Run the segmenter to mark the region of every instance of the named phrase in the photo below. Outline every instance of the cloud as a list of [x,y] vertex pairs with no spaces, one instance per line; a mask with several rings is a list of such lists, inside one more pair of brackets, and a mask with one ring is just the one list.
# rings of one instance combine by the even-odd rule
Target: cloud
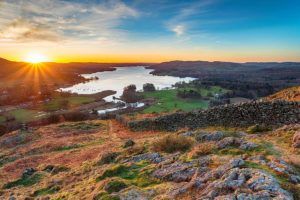
[[66,40],[90,40],[92,39],[100,41],[104,39],[115,38],[121,38],[127,32],[118,28],[122,21],[129,18],[134,18],[139,16],[139,12],[133,8],[118,0],[111,0],[99,3],[93,2],[94,3],[88,2],[85,3],[60,0],[2,0],[0,6],[0,41],[7,41],[28,42],[35,41],[50,41],[52,42]]
[[[178,36],[182,36],[185,35],[188,30],[189,29],[193,28],[194,29],[199,29],[199,23],[203,23],[203,20],[201,20],[202,16],[210,12],[210,6],[216,3],[219,0],[204,0],[200,1],[196,1],[191,3],[188,3],[181,7],[177,12],[172,18],[168,20],[167,24],[167,28],[173,32]],[[195,21],[196,19],[196,23],[195,25]]]
[[181,25],[178,25],[174,26],[171,30],[178,36],[182,36],[185,32],[185,26]]

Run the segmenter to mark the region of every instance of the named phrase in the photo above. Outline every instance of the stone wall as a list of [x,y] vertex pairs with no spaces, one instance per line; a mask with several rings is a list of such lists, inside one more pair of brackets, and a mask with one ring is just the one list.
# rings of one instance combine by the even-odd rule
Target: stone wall
[[279,125],[296,123],[300,123],[300,102],[288,102],[284,101],[264,102],[253,101],[253,102],[231,105],[220,106],[205,110],[189,112],[180,112],[159,117],[152,119],[146,119],[138,121],[133,121],[125,122],[129,128],[136,131],[143,130],[162,130],[171,131],[176,130],[179,128],[187,127],[192,129],[200,127],[212,126],[243,127],[256,124],[273,125]]

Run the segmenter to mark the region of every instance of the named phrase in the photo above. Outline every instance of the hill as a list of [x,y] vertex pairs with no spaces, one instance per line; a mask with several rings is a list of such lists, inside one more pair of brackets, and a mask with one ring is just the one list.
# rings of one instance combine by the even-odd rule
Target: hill
[[300,101],[300,86],[295,86],[297,87],[293,87],[285,89],[267,97],[266,99],[271,100],[278,100],[295,101]]

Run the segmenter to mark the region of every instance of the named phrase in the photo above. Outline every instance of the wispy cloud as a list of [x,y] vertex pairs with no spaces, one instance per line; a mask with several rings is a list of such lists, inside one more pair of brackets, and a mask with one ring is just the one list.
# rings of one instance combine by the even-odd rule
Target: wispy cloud
[[[182,36],[186,34],[189,30],[190,27],[199,27],[199,23],[201,23],[200,17],[205,14],[209,12],[210,10],[209,6],[213,5],[218,0],[201,0],[203,1],[198,1],[191,3],[189,3],[184,6],[180,9],[178,10],[177,14],[170,19],[167,23],[167,25],[168,29],[175,33],[178,36]],[[198,26],[193,26],[193,20],[194,18],[198,18],[197,19]]]
[[185,26],[183,25],[178,25],[174,26],[171,30],[178,36],[182,36],[185,32]]
[[0,3],[0,40],[3,41],[23,42],[42,41],[48,41],[75,40],[88,40],[92,39],[98,41],[108,40],[110,38],[119,38],[126,32],[118,28],[123,19],[139,17],[138,11],[119,0],[112,0],[99,3],[84,3],[59,0],[2,0]]

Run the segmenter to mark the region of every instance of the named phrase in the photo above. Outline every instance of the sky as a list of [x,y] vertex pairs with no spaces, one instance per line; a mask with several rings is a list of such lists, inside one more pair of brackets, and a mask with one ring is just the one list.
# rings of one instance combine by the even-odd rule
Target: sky
[[300,61],[300,0],[169,0],[38,0],[0,0],[0,57],[12,60],[21,61],[28,60],[28,56],[37,54],[46,61],[63,62],[158,62],[174,60],[196,60],[246,62],[251,61]]

